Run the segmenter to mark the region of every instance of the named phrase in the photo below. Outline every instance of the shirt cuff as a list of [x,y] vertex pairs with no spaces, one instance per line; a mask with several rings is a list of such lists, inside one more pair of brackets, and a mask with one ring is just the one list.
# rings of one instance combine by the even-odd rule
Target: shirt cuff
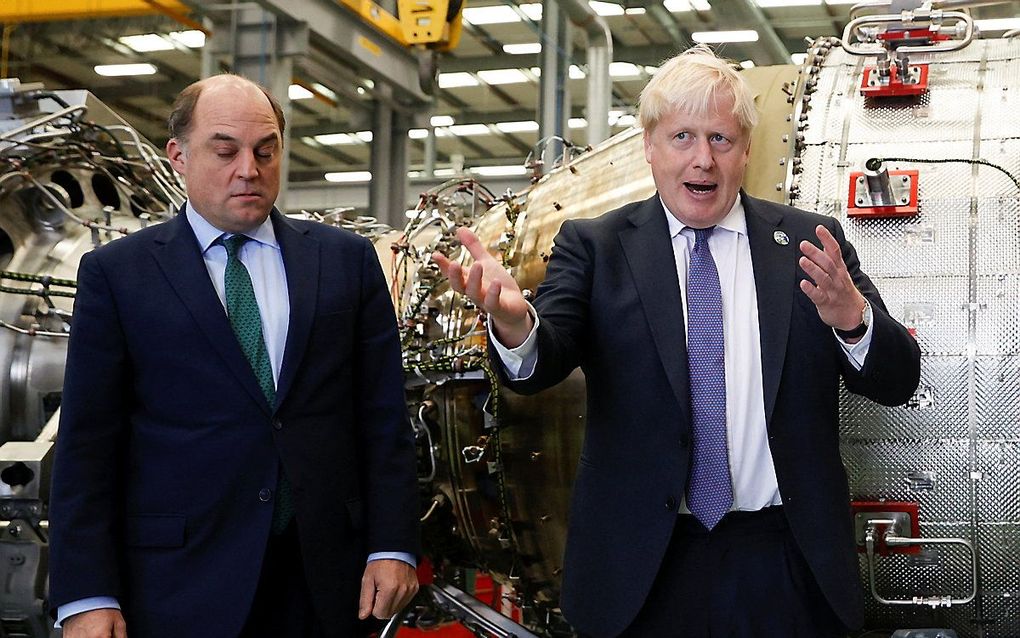
[[488,324],[488,332],[489,338],[507,373],[508,377],[512,380],[527,379],[533,373],[537,359],[537,331],[539,323],[537,312],[532,305],[528,302],[528,310],[533,320],[533,328],[523,343],[515,348],[510,349],[505,346],[495,337],[490,320]]
[[116,598],[108,596],[97,596],[77,600],[58,607],[57,612],[57,618],[54,627],[59,629],[67,618],[77,614],[100,609],[121,609],[119,602]]
[[369,555],[366,562],[370,562],[378,560],[399,560],[408,564],[413,568],[417,569],[417,563],[414,556],[405,552],[376,552]]
[[862,338],[854,344],[850,344],[845,341],[833,330],[833,333],[836,337],[837,341],[843,350],[852,366],[858,371],[862,369],[869,351],[872,339],[874,326],[874,321],[866,327],[868,328]]

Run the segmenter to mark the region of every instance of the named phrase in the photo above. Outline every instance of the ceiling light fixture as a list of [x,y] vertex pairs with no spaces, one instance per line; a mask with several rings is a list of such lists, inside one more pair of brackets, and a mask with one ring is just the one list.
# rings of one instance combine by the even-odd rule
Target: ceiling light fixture
[[325,180],[334,183],[347,183],[370,182],[372,178],[372,173],[368,171],[351,171],[347,172],[329,172],[324,175]]
[[506,44],[502,46],[503,51],[508,54],[515,55],[535,54],[540,53],[542,48],[541,43],[537,42],[532,43]]
[[690,35],[695,42],[708,44],[723,43],[750,42],[756,42],[759,38],[758,32],[754,30],[737,30],[733,31],[715,31],[695,32]]
[[438,77],[438,86],[443,89],[465,87],[478,86],[479,82],[474,76],[466,72],[452,72],[450,73],[440,73]]
[[93,70],[98,74],[103,76],[114,77],[146,75],[151,75],[156,73],[157,69],[154,65],[146,63],[141,63],[137,64],[128,64],[96,65]]
[[174,44],[162,36],[155,33],[125,36],[118,38],[119,41],[133,50],[140,53],[157,51],[170,50],[174,49]]

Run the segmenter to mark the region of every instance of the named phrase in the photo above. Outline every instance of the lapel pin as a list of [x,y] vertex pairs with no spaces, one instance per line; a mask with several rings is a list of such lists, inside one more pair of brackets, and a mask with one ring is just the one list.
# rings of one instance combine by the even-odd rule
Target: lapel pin
[[780,230],[775,230],[773,236],[773,238],[776,244],[783,246],[788,245],[790,241],[788,235],[784,232]]

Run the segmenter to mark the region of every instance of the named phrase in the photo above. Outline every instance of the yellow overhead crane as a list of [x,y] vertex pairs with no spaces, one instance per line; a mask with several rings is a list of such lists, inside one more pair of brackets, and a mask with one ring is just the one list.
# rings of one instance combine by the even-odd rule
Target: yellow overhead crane
[[4,0],[0,5],[0,23],[38,22],[92,18],[98,19],[117,17],[128,17],[161,14],[166,15],[181,23],[196,29],[202,29],[202,25],[187,17],[191,10],[188,6],[176,0]]
[[[398,17],[393,15],[371,0],[335,0],[337,4],[345,6],[380,31],[404,46],[413,47],[421,46],[438,51],[448,51],[455,47],[460,37],[463,0],[398,0]],[[187,17],[192,8],[177,0],[3,0],[0,4],[0,23],[14,23],[99,18],[123,17],[162,14],[193,28],[205,30],[202,25]]]

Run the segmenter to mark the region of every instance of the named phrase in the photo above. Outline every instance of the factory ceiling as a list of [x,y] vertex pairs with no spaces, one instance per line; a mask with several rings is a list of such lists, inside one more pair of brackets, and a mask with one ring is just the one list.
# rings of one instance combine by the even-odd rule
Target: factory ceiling
[[[79,18],[52,20],[53,15],[4,24],[0,77],[17,77],[23,82],[40,82],[50,89],[88,88],[159,146],[166,142],[165,121],[174,94],[201,75],[203,67],[228,70],[207,53],[203,62],[204,35],[194,27],[204,25],[210,33],[225,26],[224,15],[243,7],[275,12],[277,17],[309,21],[302,9],[327,6],[322,0],[220,4],[187,2],[187,17],[153,1],[144,3],[163,10],[150,15],[98,18],[84,10]],[[410,127],[408,157],[412,172],[426,163],[426,127],[435,126],[435,168],[520,166],[538,141],[537,111],[540,94],[541,3],[483,0],[466,5],[459,45],[438,57],[438,85],[430,97],[399,105]],[[723,54],[744,65],[791,64],[805,48],[805,38],[842,34],[851,5],[841,0],[628,0],[627,4],[591,1],[591,7],[606,19],[613,38],[611,133],[633,125],[638,92],[661,60],[716,32],[745,31],[728,37],[754,40],[713,45]],[[292,57],[290,182],[320,182],[326,172],[369,171],[373,102],[379,98],[379,79],[327,46],[316,46],[316,24],[311,24],[312,44],[304,54]],[[566,136],[585,139],[585,30],[573,27],[569,89],[571,122]],[[1020,15],[1020,1],[973,9],[991,35],[1016,26],[1002,20]],[[97,74],[96,66],[128,63],[153,65],[148,75],[109,77]],[[365,27],[363,19],[338,2],[327,4],[334,18]],[[26,17],[6,15],[0,6],[0,22]]]

